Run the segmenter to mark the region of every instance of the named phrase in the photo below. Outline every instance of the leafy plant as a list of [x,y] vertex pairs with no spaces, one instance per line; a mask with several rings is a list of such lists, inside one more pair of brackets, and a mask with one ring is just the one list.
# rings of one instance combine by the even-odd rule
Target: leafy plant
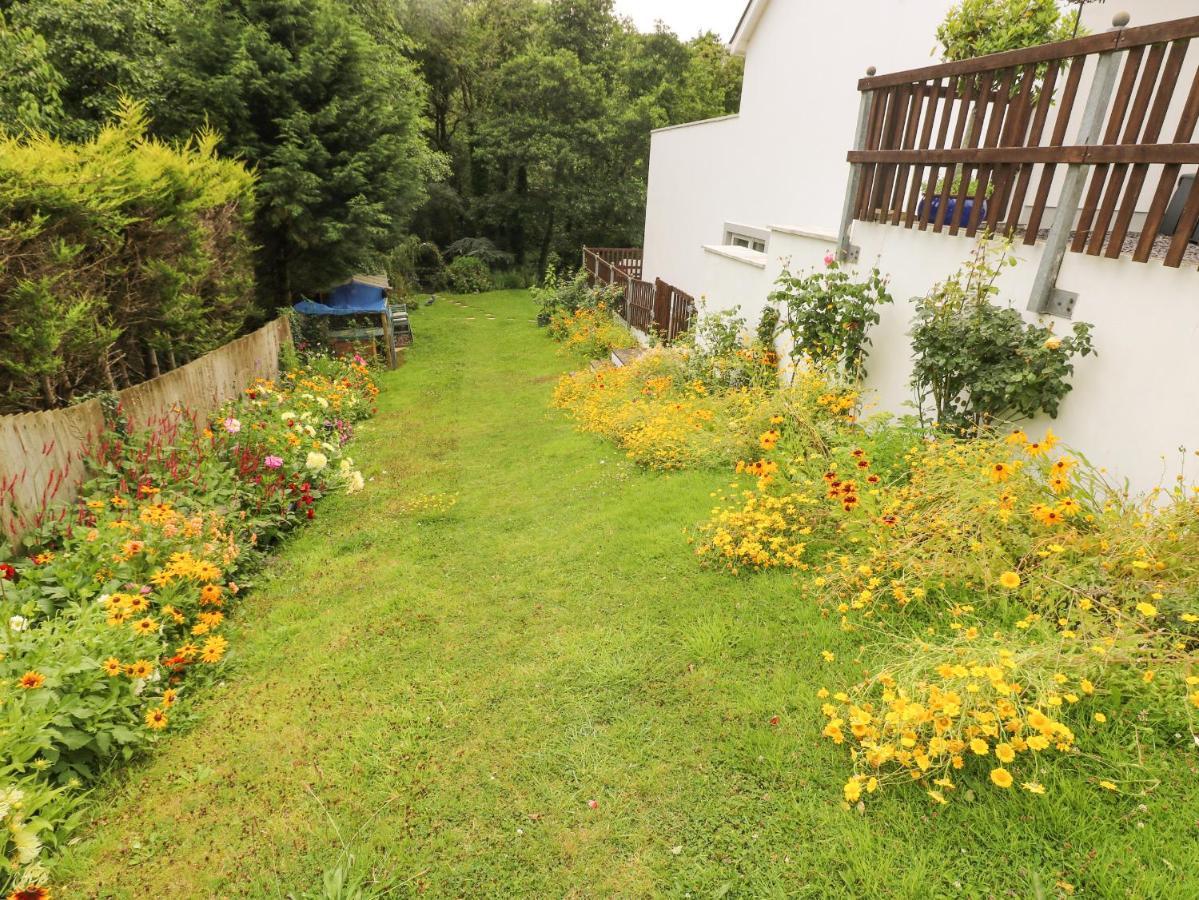
[[442,290],[446,282],[445,264],[440,250],[435,243],[425,241],[419,244],[415,249],[413,256],[413,269],[417,283],[422,289],[432,291]]
[[493,282],[490,270],[486,262],[475,256],[457,256],[446,269],[446,277],[450,289],[456,293],[478,293],[491,290],[493,286]]
[[450,259],[463,256],[476,258],[489,265],[508,264],[512,262],[513,258],[512,254],[498,249],[492,241],[485,237],[470,237],[457,240],[447,246],[444,255]]
[[922,417],[929,406],[936,422],[974,432],[999,420],[1031,417],[1043,412],[1055,418],[1062,399],[1072,389],[1067,380],[1073,372],[1072,357],[1093,353],[1089,323],[1075,323],[1069,336],[1057,337],[1050,327],[1026,322],[1017,310],[991,302],[1000,293],[996,282],[1003,269],[1017,264],[1009,242],[999,243],[983,239],[965,265],[916,303],[915,324],[911,333],[914,358],[912,382]]
[[880,321],[879,306],[893,301],[886,289],[886,281],[877,268],[872,269],[864,281],[854,280],[848,271],[830,255],[825,259],[825,268],[805,275],[795,275],[785,267],[768,299],[785,308],[784,327],[790,334],[793,342],[792,357],[798,360],[805,358],[823,366],[833,366],[853,378],[865,375],[863,364],[870,343],[869,328]]
[[945,61],[955,61],[1067,39],[1073,35],[1076,25],[1072,18],[1060,9],[1056,0],[960,0],[946,15],[936,32]]
[[594,309],[600,306],[615,310],[623,299],[624,291],[619,285],[590,285],[586,270],[580,269],[568,279],[564,279],[552,268],[546,268],[542,285],[533,289],[534,299],[540,304],[537,319],[539,325],[546,326],[558,312],[573,313],[581,309]]

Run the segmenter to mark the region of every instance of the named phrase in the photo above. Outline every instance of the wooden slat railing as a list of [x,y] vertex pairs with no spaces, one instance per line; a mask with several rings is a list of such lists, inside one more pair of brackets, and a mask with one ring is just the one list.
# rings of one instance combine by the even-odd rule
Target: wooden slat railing
[[[1199,36],[1199,16],[1139,27],[1125,27],[1068,41],[860,79],[863,103],[855,149],[847,155],[854,167],[843,232],[851,219],[972,236],[981,231],[1011,235],[1021,231],[1026,245],[1038,241],[1060,166],[1074,167],[1083,189],[1073,205],[1067,187],[1060,190],[1057,216],[1068,216],[1068,250],[1117,259],[1127,246],[1138,263],[1160,254],[1166,266],[1180,266],[1199,218],[1199,188],[1191,191],[1168,242],[1159,241],[1163,219],[1186,166],[1198,166],[1199,70],[1181,78],[1192,40]],[[1147,208],[1141,201],[1149,185]]]
[[640,248],[595,248],[583,247],[583,265],[592,284],[620,284],[625,288],[617,312],[630,326],[646,333],[656,332],[666,343],[670,343],[691,326],[696,307],[694,297],[657,278],[653,284],[642,280],[642,252]]

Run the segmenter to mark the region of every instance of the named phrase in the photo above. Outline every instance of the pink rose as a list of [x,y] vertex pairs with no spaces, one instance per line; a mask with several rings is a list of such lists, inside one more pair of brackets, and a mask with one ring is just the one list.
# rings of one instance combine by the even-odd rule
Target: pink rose
[[835,264],[836,260],[835,254],[831,250],[824,256],[823,260],[826,267],[829,267]]

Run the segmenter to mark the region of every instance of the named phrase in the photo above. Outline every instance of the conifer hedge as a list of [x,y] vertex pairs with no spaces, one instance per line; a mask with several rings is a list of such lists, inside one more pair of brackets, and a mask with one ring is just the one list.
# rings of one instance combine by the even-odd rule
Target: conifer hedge
[[70,143],[40,133],[0,137],[0,315],[0,414],[67,405],[85,393],[123,388],[181,364],[235,337],[253,313],[253,264],[249,225],[254,203],[254,176],[242,163],[218,157],[216,134],[203,130],[185,143],[169,144],[150,138],[143,107],[125,102],[114,120],[86,142]]

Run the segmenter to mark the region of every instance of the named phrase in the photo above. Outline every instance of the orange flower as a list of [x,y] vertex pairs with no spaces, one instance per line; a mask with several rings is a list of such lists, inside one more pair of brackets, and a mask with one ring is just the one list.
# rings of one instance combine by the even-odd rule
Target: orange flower
[[18,684],[21,688],[29,690],[42,687],[45,682],[45,676],[37,671],[29,670],[18,680]]

